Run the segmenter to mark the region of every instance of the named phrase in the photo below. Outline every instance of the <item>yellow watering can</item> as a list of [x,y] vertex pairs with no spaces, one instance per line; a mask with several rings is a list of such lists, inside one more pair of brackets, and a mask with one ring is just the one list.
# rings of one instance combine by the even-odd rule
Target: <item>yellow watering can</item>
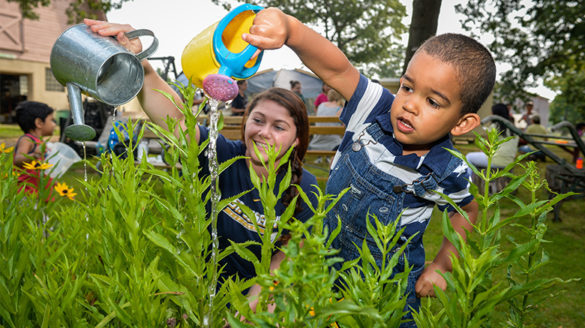
[[247,79],[257,72],[262,58],[263,52],[252,60],[252,56],[256,53],[257,48],[243,41],[241,37],[243,33],[248,33],[257,12],[264,8],[249,4],[243,4],[230,11],[223,19],[209,27],[191,40],[184,50],[182,56],[182,66],[186,77],[196,86],[202,88],[210,97],[223,101],[231,100],[238,95],[238,87],[233,79]]

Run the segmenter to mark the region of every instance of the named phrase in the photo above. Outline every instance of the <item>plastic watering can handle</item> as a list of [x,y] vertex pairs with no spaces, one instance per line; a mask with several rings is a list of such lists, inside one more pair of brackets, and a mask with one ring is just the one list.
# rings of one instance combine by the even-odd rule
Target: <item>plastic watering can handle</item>
[[153,40],[150,46],[145,50],[135,55],[140,60],[141,60],[148,57],[154,53],[157,50],[158,46],[158,39],[155,37],[153,32],[147,29],[138,29],[136,30],[125,33],[126,37],[128,37],[128,39],[132,39],[136,38],[140,36],[152,36]]
[[256,64],[252,67],[246,68],[245,65],[252,57],[258,49],[254,46],[248,44],[240,53],[233,53],[227,49],[223,43],[222,38],[223,32],[227,26],[236,16],[245,11],[251,10],[257,12],[265,8],[260,6],[248,4],[243,4],[230,11],[218,24],[213,36],[213,44],[217,59],[221,66],[219,69],[218,73],[229,76],[233,76],[237,78],[246,78],[254,74],[260,64],[262,58],[263,52],[261,52],[256,61]]

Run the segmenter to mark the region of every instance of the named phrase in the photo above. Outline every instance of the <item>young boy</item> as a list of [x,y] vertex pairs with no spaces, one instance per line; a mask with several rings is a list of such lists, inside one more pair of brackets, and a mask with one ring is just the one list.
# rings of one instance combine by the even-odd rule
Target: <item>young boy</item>
[[[414,235],[405,252],[409,265],[413,266],[408,283],[408,305],[417,310],[420,302],[418,297],[434,295],[433,284],[445,290],[447,284],[438,272],[448,272],[451,268],[450,256],[457,251],[446,238],[433,263],[424,268],[425,257],[422,245],[422,236],[436,203],[440,210],[448,209],[453,227],[463,236],[472,229],[471,224],[438,195],[435,190],[448,195],[465,211],[473,223],[477,215],[477,204],[468,190],[469,184],[465,164],[444,149],[454,149],[449,136],[466,134],[480,124],[480,118],[476,113],[491,91],[495,81],[495,64],[488,50],[477,42],[463,35],[447,34],[429,39],[417,50],[400,81],[400,88],[395,97],[381,86],[360,75],[340,50],[327,40],[294,18],[270,7],[258,13],[249,34],[242,35],[244,40],[261,49],[274,49],[286,45],[296,52],[302,61],[325,82],[349,100],[340,117],[348,128],[332,164],[332,168],[326,191],[330,194],[336,194],[350,186],[350,191],[338,202],[325,221],[330,231],[337,226],[337,217],[341,219],[342,229],[332,246],[341,250],[339,255],[347,260],[356,258],[358,253],[354,244],[361,245],[365,237],[368,241],[373,255],[379,263],[382,257],[366,231],[365,214],[375,215],[385,224],[400,218],[400,228],[404,228],[403,241]],[[403,265],[396,270],[405,270]]]
[[26,162],[30,162],[32,157],[35,159],[43,159],[44,155],[41,151],[42,137],[46,137],[52,135],[56,126],[56,122],[54,118],[54,109],[43,103],[31,101],[25,101],[19,103],[15,110],[16,112],[16,120],[22,130],[25,134],[18,139],[14,151],[14,155],[13,162],[15,166],[21,167]]

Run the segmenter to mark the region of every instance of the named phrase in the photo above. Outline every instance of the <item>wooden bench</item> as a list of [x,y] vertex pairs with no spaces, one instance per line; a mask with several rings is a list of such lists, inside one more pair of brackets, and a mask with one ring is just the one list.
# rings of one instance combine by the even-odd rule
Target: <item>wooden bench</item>
[[[339,126],[317,126],[316,123],[340,123],[338,116],[309,116],[309,133],[310,137],[314,135],[337,135],[342,136],[345,132],[345,127],[341,125]],[[223,125],[223,129],[219,132],[227,138],[233,140],[241,140],[242,134],[241,129],[243,116],[224,116]],[[158,136],[148,129],[146,129],[142,139],[148,141],[149,149],[149,153],[160,153],[163,152],[157,148],[161,148]],[[336,151],[332,150],[307,150],[306,155],[317,156],[331,157],[335,155]],[[198,120],[199,124],[204,125],[208,125],[208,116],[204,115],[199,115]]]
[[[342,136],[345,132],[345,127],[341,125],[339,126],[316,126],[315,123],[341,123],[337,116],[309,116],[309,135],[311,136],[319,134],[322,135],[337,135]],[[240,140],[242,135],[241,130],[243,116],[224,116],[224,124],[223,129],[219,132],[227,138],[233,140]],[[330,150],[328,151],[324,150],[307,150],[307,155],[320,156],[331,156],[335,155],[336,151]],[[201,116],[198,118],[199,124],[206,125],[208,121],[208,116]]]

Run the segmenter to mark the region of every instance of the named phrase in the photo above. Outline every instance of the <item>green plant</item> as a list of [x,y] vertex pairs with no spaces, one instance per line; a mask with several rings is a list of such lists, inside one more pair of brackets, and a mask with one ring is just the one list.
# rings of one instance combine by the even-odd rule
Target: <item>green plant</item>
[[[285,178],[277,185],[276,149],[268,148],[267,177],[261,178],[250,172],[266,211],[267,229],[261,237],[262,257],[254,260],[246,248],[253,243],[236,243],[216,254],[218,261],[233,252],[254,261],[258,276],[249,280],[228,279],[219,289],[215,278],[222,269],[212,259],[212,219],[206,209],[212,179],[200,175],[200,157],[209,141],[189,142],[195,132],[196,116],[189,109],[189,90],[184,90],[188,102],[176,105],[185,117],[185,125],[169,118],[166,129],[151,125],[147,126],[170,144],[165,156],[169,168],[157,170],[145,160],[137,164],[131,151],[126,159],[104,153],[100,158],[102,165],[99,177],[79,181],[78,196],[66,185],[60,192],[52,187],[32,195],[19,192],[18,178],[13,173],[11,149],[0,146],[0,274],[0,326],[11,327],[87,326],[98,327],[152,326],[185,327],[222,327],[228,322],[234,327],[260,326],[265,327],[398,327],[404,312],[404,290],[408,272],[393,274],[404,247],[396,247],[401,232],[396,223],[384,226],[374,217],[367,220],[368,232],[385,258],[379,266],[375,263],[366,244],[355,245],[361,256],[344,264],[339,272],[331,267],[340,260],[330,245],[339,231],[324,231],[323,218],[342,195],[326,195],[317,190],[318,205],[313,209],[315,215],[304,223],[294,219],[294,205],[301,199],[310,204],[302,189],[276,223],[275,203],[290,185],[290,170],[284,166]],[[520,327],[527,325],[527,317],[540,301],[545,289],[564,283],[561,279],[541,277],[547,257],[542,251],[546,229],[545,216],[554,204],[569,195],[558,195],[550,200],[538,200],[539,190],[547,187],[533,163],[523,164],[521,159],[499,171],[471,169],[488,183],[481,194],[473,185],[472,190],[481,206],[481,213],[467,244],[451,227],[447,216],[442,217],[444,233],[459,251],[460,257],[453,257],[453,272],[444,276],[448,283],[447,291],[436,290],[438,310],[425,301],[415,319],[419,327],[481,327],[506,325]],[[489,181],[504,175],[511,177],[508,186],[499,194],[487,195]],[[480,148],[491,156],[500,142],[494,133],[486,140],[478,137]],[[277,250],[287,256],[279,268],[271,270],[270,259]],[[242,292],[256,284],[262,288],[256,299],[248,299]],[[506,322],[489,318],[495,308],[509,313]],[[130,122],[127,127],[132,150],[136,123]],[[503,202],[514,207],[507,218],[500,207]],[[287,244],[275,243],[284,234],[291,235]],[[240,157],[220,164],[220,173]],[[218,210],[230,203],[231,198],[219,201]],[[516,191],[527,191],[528,199],[515,195]],[[518,176],[511,173],[514,166],[523,168]],[[257,301],[256,312],[250,310],[250,301]],[[40,175],[40,186],[46,185],[45,175]],[[515,237],[503,238],[504,232]],[[87,164],[97,171],[91,160]]]
[[[515,327],[523,327],[523,319],[529,309],[529,297],[558,284],[568,282],[557,278],[532,279],[531,274],[546,262],[546,254],[540,254],[543,235],[546,230],[545,217],[553,205],[571,194],[557,195],[550,200],[537,200],[535,196],[536,191],[545,185],[539,177],[534,163],[524,166],[525,172],[519,175],[512,174],[511,170],[521,162],[526,155],[520,156],[505,168],[498,170],[491,168],[491,159],[500,145],[511,138],[500,139],[496,130],[492,130],[486,139],[476,134],[476,145],[488,155],[488,167],[483,171],[468,163],[464,155],[452,151],[453,155],[467,162],[475,174],[485,182],[483,191],[479,192],[476,186],[472,185],[471,190],[479,203],[480,211],[478,219],[467,243],[451,226],[447,213],[443,213],[443,234],[456,246],[459,256],[452,256],[453,271],[443,275],[447,282],[447,292],[435,287],[435,292],[443,309],[433,314],[429,302],[424,302],[420,312],[414,316],[419,327],[489,327],[491,314],[498,305],[510,304],[510,314],[508,324]],[[502,245],[502,231],[503,227],[514,227],[529,236],[525,242],[515,242],[514,248],[503,250]],[[504,176],[509,177],[511,181],[501,192],[489,195],[489,182]],[[506,218],[501,218],[500,203],[504,199],[511,199],[518,207],[514,214]],[[529,189],[532,195],[531,201],[527,204],[513,194],[522,186]],[[494,281],[493,276],[499,270],[508,270],[508,281]],[[532,219],[529,225],[521,225],[519,219],[529,215]],[[457,210],[469,220],[465,213],[450,200],[446,198]]]

